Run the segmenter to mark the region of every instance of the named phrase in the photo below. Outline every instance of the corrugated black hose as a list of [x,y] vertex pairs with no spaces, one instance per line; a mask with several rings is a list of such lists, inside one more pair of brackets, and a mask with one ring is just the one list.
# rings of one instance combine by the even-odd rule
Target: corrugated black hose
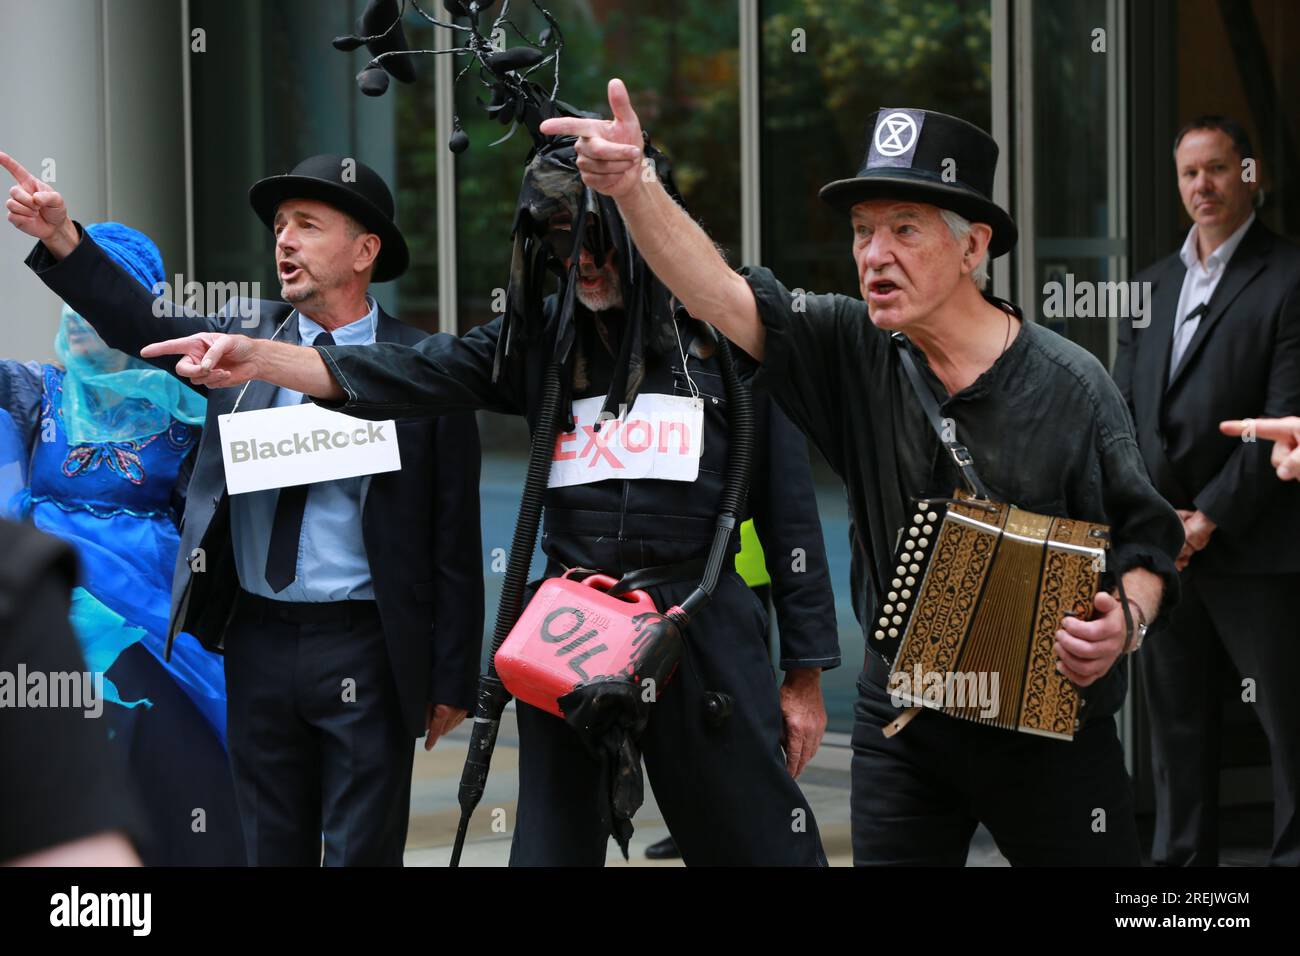
[[552,462],[561,391],[560,365],[551,362],[544,374],[541,399],[530,451],[526,479],[508,560],[486,673],[480,677],[469,747],[459,789],[460,818],[450,865],[458,867],[471,815],[483,796],[502,713],[511,696],[496,673],[495,655],[519,618]]

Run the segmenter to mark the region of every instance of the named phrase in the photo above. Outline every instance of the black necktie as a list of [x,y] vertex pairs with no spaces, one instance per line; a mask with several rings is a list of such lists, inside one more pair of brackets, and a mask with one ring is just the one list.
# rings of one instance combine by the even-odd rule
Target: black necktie
[[[303,484],[280,489],[276,506],[268,549],[265,578],[272,590],[277,594],[295,580],[297,572],[297,558],[302,525],[310,484]],[[333,345],[334,341],[330,332],[321,332],[314,340],[314,345]],[[305,394],[301,401],[310,401]]]

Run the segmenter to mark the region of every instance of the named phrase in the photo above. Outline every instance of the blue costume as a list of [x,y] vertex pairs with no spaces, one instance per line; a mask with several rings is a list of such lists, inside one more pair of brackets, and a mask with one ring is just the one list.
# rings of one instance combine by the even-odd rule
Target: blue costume
[[[116,745],[125,749],[131,773],[155,830],[150,844],[140,849],[146,863],[242,863],[242,842],[227,829],[235,816],[225,745],[225,692],[222,660],[187,634],[178,635],[169,663],[163,660],[170,602],[170,579],[179,543],[176,520],[182,509],[190,459],[204,420],[205,399],[164,372],[106,346],[89,325],[65,305],[55,347],[63,366],[0,361],[0,514],[26,520],[75,546],[81,566],[80,586],[73,591],[72,620],[90,671],[104,673],[105,716]],[[163,280],[163,263],[156,247],[144,234],[108,222],[87,227],[90,235],[131,275],[150,289]],[[203,807],[201,827],[193,814]]]

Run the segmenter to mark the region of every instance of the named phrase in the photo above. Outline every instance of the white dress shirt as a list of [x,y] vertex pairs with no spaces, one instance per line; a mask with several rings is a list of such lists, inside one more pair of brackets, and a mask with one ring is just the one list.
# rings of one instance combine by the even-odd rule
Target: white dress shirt
[[1171,381],[1203,317],[1202,313],[1189,318],[1189,313],[1208,301],[1225,273],[1228,263],[1248,230],[1255,221],[1256,217],[1253,211],[1245,222],[1227,239],[1208,255],[1204,264],[1200,261],[1197,250],[1198,225],[1193,224],[1178,255],[1187,269],[1183,282],[1177,307],[1169,372]]

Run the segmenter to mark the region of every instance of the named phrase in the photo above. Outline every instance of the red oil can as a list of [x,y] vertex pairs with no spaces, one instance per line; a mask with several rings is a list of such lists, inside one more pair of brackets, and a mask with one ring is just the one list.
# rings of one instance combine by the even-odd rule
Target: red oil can
[[581,685],[602,678],[621,676],[633,681],[641,680],[641,662],[653,661],[654,677],[666,681],[672,670],[661,674],[665,648],[653,646],[681,640],[675,625],[658,612],[649,594],[635,589],[617,597],[606,592],[617,583],[608,575],[596,574],[579,581],[570,578],[571,570],[562,577],[548,579],[542,584],[495,655],[495,666],[508,691],[520,700],[563,718],[559,700]]

